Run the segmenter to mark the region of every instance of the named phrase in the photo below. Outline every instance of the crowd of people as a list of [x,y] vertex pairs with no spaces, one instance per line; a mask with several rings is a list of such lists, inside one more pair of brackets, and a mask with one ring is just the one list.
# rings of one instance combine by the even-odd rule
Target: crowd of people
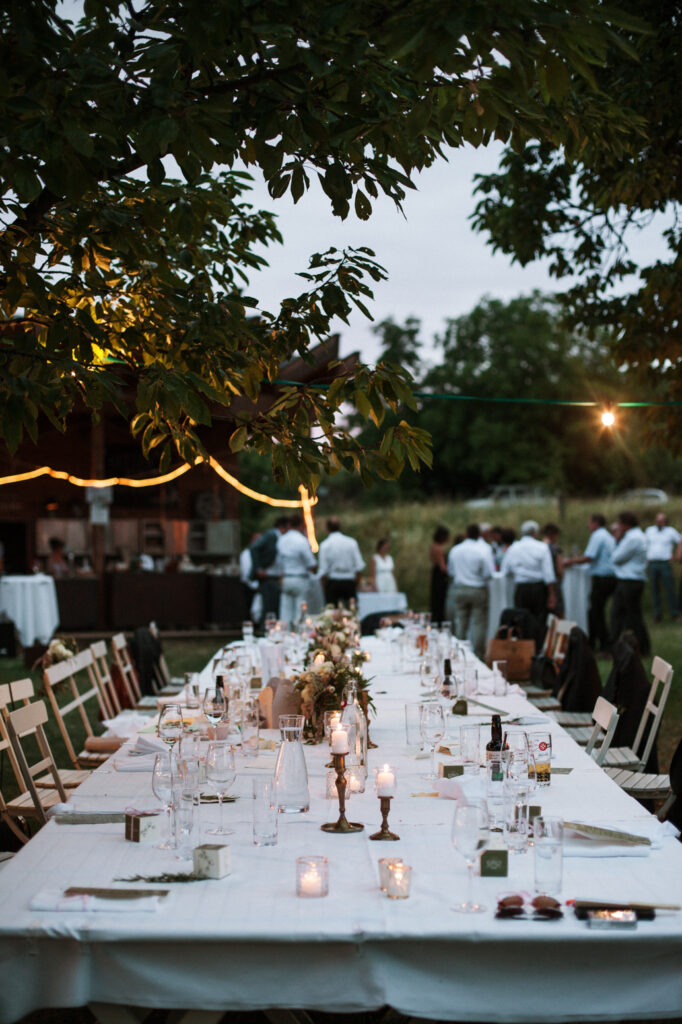
[[623,510],[608,528],[605,517],[597,512],[588,519],[589,538],[583,554],[565,558],[559,543],[560,528],[550,521],[541,529],[533,519],[521,523],[518,539],[514,531],[485,523],[468,525],[464,535],[457,535],[449,548],[450,533],[445,526],[436,527],[429,553],[431,568],[431,621],[452,621],[458,636],[470,636],[477,655],[484,656],[488,610],[488,582],[496,571],[513,578],[513,606],[528,613],[531,634],[541,643],[547,612],[564,615],[561,581],[568,566],[586,564],[590,579],[589,612],[589,641],[594,650],[606,655],[620,634],[629,629],[637,636],[642,656],[650,653],[649,635],[642,609],[645,583],[650,582],[654,622],[661,622],[663,611],[662,594],[673,622],[678,616],[679,604],[676,597],[672,564],[682,560],[682,539],[678,531],[668,524],[665,513],[657,513],[654,524],[643,530],[633,512]]

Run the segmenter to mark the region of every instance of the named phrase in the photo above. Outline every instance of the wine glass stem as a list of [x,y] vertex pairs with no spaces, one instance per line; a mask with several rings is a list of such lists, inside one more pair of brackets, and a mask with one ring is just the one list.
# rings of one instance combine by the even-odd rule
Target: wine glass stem
[[166,806],[168,826],[167,830],[168,842],[170,843],[172,840],[172,803],[168,803]]
[[472,907],[473,905],[474,870],[474,861],[467,861],[468,875],[468,883],[467,906]]
[[430,775],[432,779],[436,779],[435,756],[435,748],[436,744],[432,742],[430,753],[431,760],[430,767]]
[[223,797],[222,792],[218,792],[219,812],[219,829],[221,833],[223,829]]

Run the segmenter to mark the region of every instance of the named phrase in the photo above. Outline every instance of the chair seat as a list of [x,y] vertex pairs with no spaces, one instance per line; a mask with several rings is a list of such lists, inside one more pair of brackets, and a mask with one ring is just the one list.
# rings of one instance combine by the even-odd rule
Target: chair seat
[[544,711],[558,711],[562,708],[560,702],[554,698],[541,697],[543,698],[530,698],[530,702],[539,710]]
[[635,798],[652,800],[665,799],[671,792],[669,775],[665,774],[657,774],[632,771],[621,768],[608,767],[604,769],[609,777],[614,781],[627,793]]
[[[76,788],[84,782],[90,776],[91,772],[87,770],[69,769],[60,769],[59,774],[62,784],[67,788]],[[47,775],[36,780],[36,786],[41,789],[54,789],[56,784],[51,775]]]
[[105,763],[111,755],[111,753],[100,753],[83,750],[77,756],[78,765],[80,769],[97,767]]
[[[10,815],[14,817],[36,817],[37,815],[35,806],[30,793],[26,791],[20,794],[16,797],[6,802],[5,810]],[[62,801],[58,792],[45,791],[41,796],[40,802],[44,809],[50,808]]]
[[608,752],[605,762],[605,766],[636,770],[641,770],[641,762],[633,750],[627,747],[611,747]]
[[592,726],[592,717],[591,712],[562,712],[550,712],[549,717],[560,725],[565,728],[574,728],[582,726]]
[[576,743],[583,745],[587,744],[593,732],[593,725],[588,726],[581,726],[573,728],[566,728],[566,731]]

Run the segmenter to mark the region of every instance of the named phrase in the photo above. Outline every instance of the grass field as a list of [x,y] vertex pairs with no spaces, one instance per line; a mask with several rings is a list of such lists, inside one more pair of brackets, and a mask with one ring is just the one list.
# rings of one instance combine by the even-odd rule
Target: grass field
[[[587,539],[587,519],[590,512],[601,511],[610,521],[622,506],[615,501],[585,502],[568,502],[560,515],[556,502],[540,506],[518,506],[502,509],[468,510],[461,503],[434,501],[427,504],[403,504],[368,510],[352,508],[325,508],[322,503],[316,511],[320,538],[324,536],[323,524],[326,515],[334,513],[341,517],[344,530],[358,539],[364,558],[368,561],[379,537],[387,536],[391,538],[399,588],[406,592],[411,608],[420,609],[428,607],[429,566],[427,554],[434,527],[443,522],[454,533],[463,531],[467,523],[485,517],[489,522],[517,528],[523,519],[534,518],[543,523],[551,519],[562,526],[561,541],[565,552],[582,551]],[[660,768],[665,772],[682,731],[682,624],[668,621],[658,624],[651,622],[649,594],[644,601],[652,643],[652,651],[673,664],[676,674],[663,721],[659,741]],[[213,654],[221,640],[213,634],[208,634],[204,639],[164,639],[164,650],[172,675],[201,668]],[[31,676],[38,692],[42,686],[40,671],[28,672],[21,659],[0,659],[0,683]],[[65,767],[69,766],[66,749],[55,723],[50,720],[48,733],[58,764]],[[5,755],[0,755],[0,787],[6,799],[16,792],[11,767]],[[666,507],[671,523],[682,524],[682,499],[672,499]],[[656,509],[635,509],[644,527],[652,521]],[[75,728],[74,744],[83,743],[84,730]],[[600,661],[603,679],[609,673],[609,661]],[[677,575],[682,575],[681,567],[676,567]]]

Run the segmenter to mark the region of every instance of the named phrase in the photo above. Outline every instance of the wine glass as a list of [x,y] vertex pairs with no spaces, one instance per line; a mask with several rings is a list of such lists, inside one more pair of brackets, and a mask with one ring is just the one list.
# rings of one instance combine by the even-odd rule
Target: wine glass
[[182,710],[179,705],[166,705],[162,709],[159,715],[157,727],[157,735],[172,749],[182,736],[183,732],[183,723]]
[[226,829],[223,824],[223,800],[236,778],[234,751],[230,743],[226,741],[214,741],[209,744],[206,759],[206,775],[207,781],[218,797],[219,807],[219,823],[217,827],[206,830],[209,835],[228,835],[233,833],[233,829]]
[[477,857],[488,845],[490,833],[488,813],[485,803],[478,801],[473,801],[465,805],[457,805],[454,814],[451,833],[452,846],[465,858],[468,870],[468,889],[466,902],[453,906],[452,909],[458,912],[477,913],[485,911],[486,907],[473,901],[473,886],[474,868]]
[[152,775],[152,789],[155,796],[161,801],[168,816],[168,838],[156,845],[158,849],[172,850],[176,848],[176,844],[171,826],[171,819],[174,795],[173,788],[173,776],[172,753],[160,753],[156,755]]
[[205,695],[202,707],[205,717],[214,728],[226,717],[228,704],[224,692],[221,688],[217,687],[212,693],[209,689]]
[[430,773],[424,777],[433,782],[437,777],[435,763],[435,746],[445,736],[445,722],[443,705],[437,703],[420,705],[420,736],[430,748]]

